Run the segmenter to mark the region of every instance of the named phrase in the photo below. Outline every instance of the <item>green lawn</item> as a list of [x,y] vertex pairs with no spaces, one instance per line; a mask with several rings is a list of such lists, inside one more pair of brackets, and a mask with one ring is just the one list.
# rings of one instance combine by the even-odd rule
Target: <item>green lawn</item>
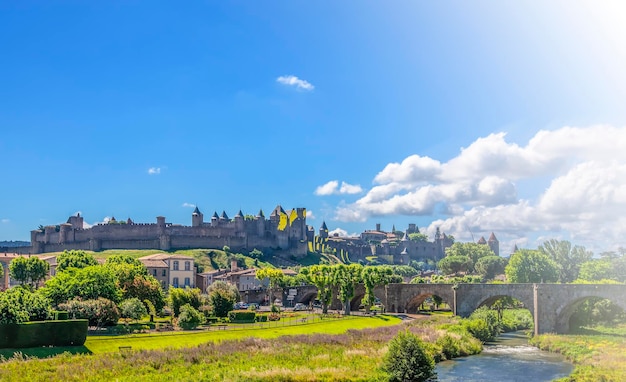
[[347,318],[322,320],[318,322],[298,325],[281,326],[279,321],[275,327],[273,322],[270,328],[238,329],[217,330],[203,331],[171,332],[127,335],[123,336],[89,336],[85,344],[85,348],[92,353],[97,354],[116,351],[122,346],[132,346],[132,350],[145,349],[176,348],[196,346],[202,343],[247,338],[247,337],[264,338],[274,338],[286,335],[311,334],[317,333],[332,334],[338,334],[343,333],[350,329],[358,329],[394,325],[402,321],[392,316],[360,317],[352,316]]
[[15,349],[0,349],[0,355],[6,359],[13,357],[18,352],[29,357],[43,358],[67,352],[74,354],[100,354],[110,352],[118,352],[120,347],[131,346],[133,350],[175,348],[190,347],[209,342],[215,342],[253,337],[258,338],[274,338],[287,335],[310,334],[322,333],[327,334],[341,334],[350,329],[360,329],[394,325],[400,323],[399,319],[393,316],[386,316],[381,315],[370,317],[360,317],[354,316],[338,319],[325,319],[317,322],[304,324],[283,326],[282,321],[267,323],[267,327],[244,329],[245,325],[235,325],[225,330],[212,329],[208,331],[204,330],[167,332],[113,336],[89,336],[83,347],[70,347]]

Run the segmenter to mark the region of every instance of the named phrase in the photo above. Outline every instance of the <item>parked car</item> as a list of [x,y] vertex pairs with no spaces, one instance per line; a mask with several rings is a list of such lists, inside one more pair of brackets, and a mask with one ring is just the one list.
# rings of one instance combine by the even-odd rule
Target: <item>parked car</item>
[[293,309],[295,311],[303,311],[308,310],[308,307],[305,305],[301,303],[296,303]]
[[247,309],[249,305],[247,303],[243,302],[236,302],[233,307],[235,310],[246,309]]

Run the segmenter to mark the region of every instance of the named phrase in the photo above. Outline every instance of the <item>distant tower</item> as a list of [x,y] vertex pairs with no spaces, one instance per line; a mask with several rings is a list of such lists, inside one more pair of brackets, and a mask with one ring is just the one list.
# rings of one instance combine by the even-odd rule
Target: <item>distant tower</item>
[[487,243],[496,256],[499,256],[499,242],[494,233],[492,232],[487,242]]
[[196,206],[192,214],[192,226],[195,227],[199,227],[203,225],[203,215],[200,211],[198,207]]
[[322,238],[328,238],[328,232],[329,232],[326,224],[324,220],[322,224],[322,225],[319,230],[319,236]]

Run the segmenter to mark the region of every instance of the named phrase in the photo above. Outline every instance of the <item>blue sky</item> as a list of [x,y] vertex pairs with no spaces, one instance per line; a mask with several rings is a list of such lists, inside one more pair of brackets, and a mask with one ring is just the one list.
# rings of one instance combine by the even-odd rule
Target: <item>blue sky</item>
[[90,225],[111,217],[151,223],[160,214],[172,223],[190,224],[193,204],[209,215],[216,211],[255,213],[261,208],[268,212],[278,204],[286,208],[305,206],[312,214],[307,221],[317,229],[324,219],[339,234],[354,234],[381,222],[383,230],[414,223],[431,235],[437,227],[463,241],[496,232],[504,254],[515,245],[532,249],[548,238],[566,239],[599,252],[626,245],[626,109],[623,104],[626,94],[626,6],[619,1],[489,2],[348,1],[186,2],[184,6],[163,2],[2,1],[0,5],[0,147],[3,163],[0,169],[0,240],[29,240],[29,231],[41,225],[58,224],[79,210]]

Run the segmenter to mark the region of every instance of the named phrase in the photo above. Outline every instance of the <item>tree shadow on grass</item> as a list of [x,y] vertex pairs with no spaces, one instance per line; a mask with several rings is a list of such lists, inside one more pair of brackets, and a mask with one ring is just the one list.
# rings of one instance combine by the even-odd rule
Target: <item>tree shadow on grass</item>
[[68,353],[73,355],[80,354],[91,354],[91,352],[86,346],[63,346],[59,347],[40,347],[16,349],[0,349],[0,356],[3,362],[15,358],[19,359],[30,358],[47,358],[56,356],[64,353]]
[[622,337],[626,337],[626,334],[609,331],[600,329],[600,330],[590,327],[579,327],[571,329],[570,334],[582,335],[597,336],[603,336]]

